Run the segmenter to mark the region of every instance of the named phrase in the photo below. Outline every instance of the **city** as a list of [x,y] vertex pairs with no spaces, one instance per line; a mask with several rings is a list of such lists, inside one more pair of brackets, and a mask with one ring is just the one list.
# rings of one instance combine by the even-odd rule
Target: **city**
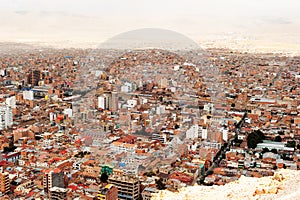
[[[112,198],[116,196],[120,199],[150,199],[153,193],[157,193],[163,188],[174,192],[189,185],[221,185],[238,180],[240,176],[253,177],[273,176],[277,169],[299,170],[300,164],[299,144],[300,130],[299,103],[300,87],[300,57],[289,57],[278,54],[255,54],[235,52],[225,49],[208,49],[202,61],[206,68],[218,67],[218,74],[212,74],[219,83],[216,87],[221,87],[224,94],[215,95],[213,86],[207,78],[209,74],[175,53],[160,49],[130,51],[116,58],[104,71],[91,69],[82,76],[81,64],[87,54],[87,50],[66,50],[45,49],[19,54],[8,53],[1,55],[1,133],[1,147],[2,151],[1,166],[1,192],[5,198],[46,199],[83,199]],[[91,62],[98,63],[96,56]],[[114,54],[106,50],[102,53]]]
[[1,11],[0,54],[0,200],[151,200],[246,199],[253,200],[300,199],[300,56],[298,3],[293,0],[285,4],[275,1],[271,3],[266,0],[243,3],[232,0],[227,2],[192,0],[188,3],[178,1],[141,1],[123,2],[116,0],[109,1],[47,0],[40,2],[33,0],[13,2],[3,0]]

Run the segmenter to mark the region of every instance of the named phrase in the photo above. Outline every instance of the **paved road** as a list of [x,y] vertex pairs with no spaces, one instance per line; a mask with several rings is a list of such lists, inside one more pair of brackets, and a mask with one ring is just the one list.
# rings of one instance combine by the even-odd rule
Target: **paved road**
[[202,176],[197,180],[198,184],[202,182],[199,180],[204,180],[208,175],[213,173],[214,168],[218,167],[222,159],[222,155],[226,153],[226,151],[230,150],[230,149],[232,146],[235,139],[236,138],[237,138],[242,126],[243,126],[244,123],[247,116],[247,112],[246,111],[243,117],[240,122],[236,125],[235,132],[235,137],[229,140],[228,143],[224,143],[221,147],[216,156],[212,164],[209,169],[205,171],[204,176]]

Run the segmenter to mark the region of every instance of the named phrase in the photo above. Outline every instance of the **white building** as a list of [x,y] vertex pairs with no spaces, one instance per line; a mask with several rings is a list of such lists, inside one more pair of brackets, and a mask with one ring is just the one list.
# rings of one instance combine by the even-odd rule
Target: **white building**
[[49,114],[50,120],[51,122],[56,120],[57,116],[56,113],[50,112]]
[[173,69],[174,71],[178,71],[180,69],[180,65],[175,65]]
[[188,145],[188,150],[191,151],[196,151],[198,143],[197,145],[197,143],[193,143],[193,144]]
[[201,133],[201,138],[203,139],[207,139],[208,131],[207,133],[207,128],[205,127],[200,126],[199,129],[199,136]]
[[26,100],[33,100],[34,99],[34,95],[32,90],[27,91],[26,89],[24,92],[23,90],[23,99]]
[[135,154],[136,146],[135,144],[131,144],[118,142],[114,142],[112,143],[111,143],[110,147],[112,152],[119,153],[124,153],[122,152],[128,153]]
[[12,110],[9,106],[3,105],[5,106],[0,106],[0,130],[6,129],[7,128],[11,126],[12,126],[13,122],[13,119]]
[[121,87],[121,92],[125,92],[126,93],[131,92],[133,88],[132,87],[132,83],[128,82],[125,82]]
[[214,106],[214,104],[210,103],[206,104],[205,103],[203,110],[204,110],[208,113],[213,113],[215,109]]
[[195,139],[199,137],[199,127],[197,124],[192,126],[186,131],[186,138],[189,139]]
[[137,104],[137,100],[133,99],[129,99],[127,102],[127,107],[130,108],[134,108]]
[[0,71],[0,75],[4,77],[6,74],[6,70],[5,69],[1,69]]
[[104,94],[98,97],[98,108],[104,109],[105,110],[110,108],[110,96],[106,94]]
[[166,109],[165,105],[159,105],[156,109],[156,114],[160,115],[161,114],[165,114],[165,109],[166,111],[165,107]]
[[65,109],[64,109],[63,113],[66,115],[68,115],[68,117],[72,117],[72,109],[71,108],[67,108]]
[[227,128],[223,128],[221,129],[222,133],[222,137],[223,141],[226,141],[227,143],[228,139],[228,129]]
[[13,97],[6,98],[6,105],[7,105],[12,108],[16,108],[16,97],[15,96],[11,96]]
[[161,88],[165,88],[169,86],[169,80],[167,78],[163,77],[164,78],[160,79],[160,84]]

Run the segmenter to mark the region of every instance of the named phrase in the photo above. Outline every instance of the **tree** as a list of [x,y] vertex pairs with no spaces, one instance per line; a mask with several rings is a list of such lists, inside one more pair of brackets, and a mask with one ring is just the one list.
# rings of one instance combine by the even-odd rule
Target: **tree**
[[296,147],[296,143],[293,139],[292,141],[288,141],[286,146],[288,147],[295,148]]
[[277,149],[272,149],[271,152],[275,154],[277,154],[277,152],[278,154]]
[[157,188],[158,190],[162,190],[166,189],[165,185],[162,180],[161,178],[156,181]]
[[263,132],[259,130],[255,130],[254,133],[256,133],[261,139],[262,140],[266,139],[265,138],[265,136]]
[[279,136],[280,135],[284,135],[284,132],[282,131],[278,131]]
[[281,156],[283,160],[286,160],[287,158],[287,154],[285,153],[284,152]]
[[107,183],[108,177],[109,176],[105,173],[102,173],[100,179],[101,183]]
[[269,150],[268,148],[263,148],[262,150],[262,154],[263,154],[270,151]]
[[144,176],[150,177],[155,176],[155,173],[152,171],[148,171],[150,172],[146,172],[145,171]]
[[265,137],[263,133],[259,130],[256,130],[252,132],[248,135],[247,140],[247,144],[249,148],[256,148],[257,144],[262,142],[263,139],[265,139]]
[[278,134],[274,139],[275,142],[282,142],[282,139]]

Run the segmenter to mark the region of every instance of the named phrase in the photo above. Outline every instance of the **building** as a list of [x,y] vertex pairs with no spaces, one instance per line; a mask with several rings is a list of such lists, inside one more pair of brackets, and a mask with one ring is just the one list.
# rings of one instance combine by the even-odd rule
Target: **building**
[[274,149],[278,150],[291,151],[291,152],[294,151],[294,148],[287,147],[286,148],[285,143],[281,142],[277,142],[273,141],[263,140],[263,143],[258,143],[256,149],[261,150],[265,148],[268,148],[270,150]]
[[116,111],[118,106],[118,93],[113,91],[112,92],[108,92],[104,93],[99,96],[98,97],[98,108],[100,108],[104,110],[107,110]]
[[129,176],[122,175],[124,176],[122,176],[113,175],[109,177],[109,182],[118,188],[118,199],[123,200],[135,200],[139,199],[140,195],[140,182],[138,178],[137,177]]
[[118,188],[115,186],[111,184],[107,184],[107,185],[100,189],[98,195],[98,199],[101,200],[117,200],[118,198]]
[[118,108],[117,104],[118,106],[118,93],[113,91],[111,93],[112,101],[110,110],[115,112],[115,110],[116,112]]
[[143,190],[142,195],[142,199],[145,200],[151,200],[153,192],[154,193],[158,193],[158,189],[150,187],[147,187]]
[[161,114],[165,114],[166,113],[166,109],[165,105],[158,105],[160,106],[156,107],[156,114],[160,115]]
[[0,173],[0,192],[4,193],[5,194],[9,193],[10,191],[10,187],[9,174],[6,172],[2,173],[4,172]]
[[12,125],[13,124],[13,120],[12,109],[8,106],[4,105],[6,106],[0,106],[0,130],[6,129]]
[[12,108],[16,108],[16,98],[17,97],[13,96],[6,99],[6,105]]
[[14,141],[18,141],[20,138],[27,137],[31,139],[34,139],[35,137],[34,131],[33,133],[30,129],[31,128],[19,128],[15,130],[13,130],[13,133]]
[[69,115],[67,116],[71,118],[73,115],[73,110],[71,108],[67,108],[66,109],[65,108],[63,112],[65,115]]
[[194,125],[190,127],[186,132],[186,138],[189,139],[195,139],[199,137],[199,127],[198,125]]
[[63,200],[67,199],[67,189],[65,188],[55,187],[53,187],[49,189],[49,194],[50,200]]
[[208,114],[212,114],[215,110],[214,104],[210,103],[206,104],[205,103],[203,110],[207,112]]
[[227,128],[223,128],[221,129],[222,133],[222,137],[223,141],[226,141],[227,143],[228,139],[228,129]]
[[27,78],[27,83],[32,85],[33,86],[38,86],[38,84],[40,80],[41,73],[40,70],[30,70],[28,75]]
[[104,110],[106,110],[110,109],[111,95],[107,94],[102,94],[102,95],[98,97],[98,108],[100,108]]
[[199,126],[199,137],[201,134],[201,138],[205,140],[208,138],[208,131],[206,126]]
[[49,192],[52,187],[56,187],[63,188],[65,187],[64,180],[64,174],[60,169],[56,168],[57,169],[50,170],[46,170],[43,179],[43,184],[44,190],[45,192]]
[[167,142],[166,134],[154,133],[153,133],[151,137],[152,141],[159,141],[164,144]]
[[126,92],[124,93],[132,92],[132,83],[128,82],[125,82],[121,87],[121,92]]
[[16,162],[19,158],[20,160],[21,155],[20,152],[8,152],[10,153],[6,153],[2,154],[2,159],[5,161],[12,162]]
[[32,90],[24,90],[23,93],[23,99],[26,100],[33,100],[34,98],[34,94]]
[[111,147],[111,151],[114,152],[118,153],[122,153],[122,152],[134,154],[136,149],[136,145],[134,144],[127,143],[115,141],[116,142],[112,142],[110,146]]

